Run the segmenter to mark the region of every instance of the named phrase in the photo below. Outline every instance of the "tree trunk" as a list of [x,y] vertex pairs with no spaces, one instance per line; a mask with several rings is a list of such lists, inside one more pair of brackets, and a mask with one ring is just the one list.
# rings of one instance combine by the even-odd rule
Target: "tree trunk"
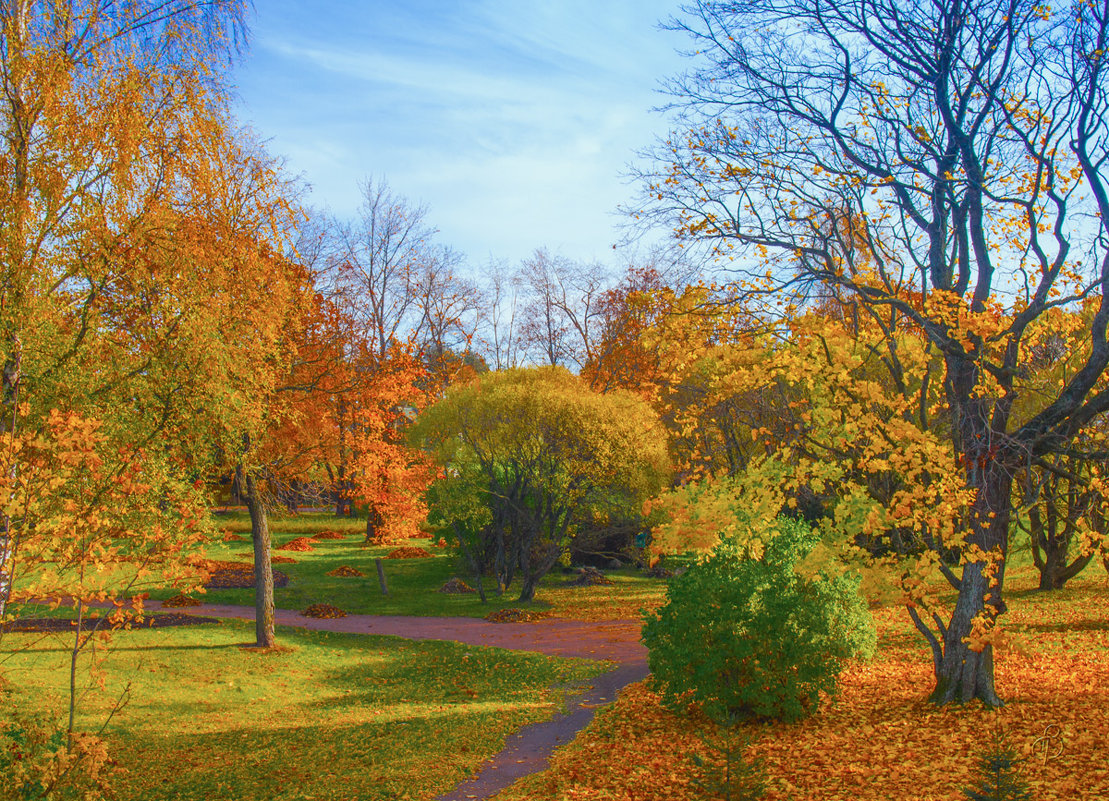
[[[0,433],[8,434],[13,442],[16,435],[22,352],[21,341],[17,335],[11,333],[7,338],[9,352],[2,373],[2,413],[5,419],[0,420]],[[17,540],[17,534],[13,527],[11,518],[6,512],[0,515],[0,619],[6,613],[14,583]],[[13,460],[7,477],[13,486],[17,477],[17,461]]]
[[936,661],[936,686],[929,699],[940,705],[952,702],[966,703],[976,698],[992,708],[1004,705],[995,689],[993,652],[991,644],[977,652],[965,640],[971,633],[974,618],[985,610],[989,618],[995,619],[1006,611],[1002,595],[1005,565],[1004,558],[1008,551],[1008,529],[1010,517],[1011,472],[996,460],[982,463],[977,469],[978,492],[971,511],[970,525],[974,528],[967,544],[976,545],[987,553],[1000,548],[1002,560],[993,576],[987,575],[986,564],[980,561],[968,562],[963,569],[955,609],[943,635],[943,656]]
[[371,502],[367,506],[367,520],[364,544],[376,544],[379,530],[383,522],[382,516],[377,510]]
[[250,515],[254,557],[254,572],[256,603],[256,647],[269,648],[276,646],[274,619],[274,590],[271,559],[271,542],[266,509],[253,476],[249,471],[242,471],[243,483],[246,495],[245,499]]

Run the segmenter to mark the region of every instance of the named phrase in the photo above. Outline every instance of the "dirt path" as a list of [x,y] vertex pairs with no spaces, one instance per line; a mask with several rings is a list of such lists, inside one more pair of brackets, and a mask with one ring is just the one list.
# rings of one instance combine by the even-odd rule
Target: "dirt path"
[[[548,721],[529,725],[507,739],[505,748],[483,765],[477,775],[452,791],[438,797],[435,801],[479,801],[492,797],[519,778],[546,769],[552,750],[571,741],[591,720],[596,708],[614,700],[618,690],[647,676],[646,649],[639,641],[641,623],[633,620],[590,622],[559,619],[546,619],[530,623],[493,623],[475,618],[353,615],[332,619],[313,619],[291,610],[275,610],[275,624],[330,632],[391,635],[412,639],[450,640],[471,645],[537,652],[549,655],[614,661],[619,667],[595,678],[591,689],[567,700],[569,711]],[[174,611],[213,617],[254,619],[254,607],[208,604]],[[147,608],[160,609],[158,601],[147,601]]]

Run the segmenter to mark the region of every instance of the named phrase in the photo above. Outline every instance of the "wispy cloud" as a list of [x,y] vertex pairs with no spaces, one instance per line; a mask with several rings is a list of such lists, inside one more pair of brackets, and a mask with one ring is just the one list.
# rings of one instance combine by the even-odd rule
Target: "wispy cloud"
[[660,101],[653,91],[659,79],[679,67],[673,48],[682,44],[654,30],[654,21],[670,12],[670,3],[622,2],[507,3],[500,0],[449,2],[299,4],[274,1],[260,4],[255,50],[241,78],[245,112],[315,187],[313,201],[345,213],[357,204],[356,179],[371,174],[388,179],[395,189],[427,204],[445,242],[468,252],[476,262],[491,254],[516,259],[545,244],[581,258],[601,256],[615,239],[613,209],[629,195],[619,176],[623,165],[666,126],[648,110]]

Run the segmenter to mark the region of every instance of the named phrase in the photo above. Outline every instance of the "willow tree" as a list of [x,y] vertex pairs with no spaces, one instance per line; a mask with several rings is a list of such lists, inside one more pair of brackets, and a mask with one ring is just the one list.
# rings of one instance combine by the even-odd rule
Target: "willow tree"
[[[705,247],[748,293],[772,298],[787,315],[816,296],[843,304],[888,331],[882,354],[894,379],[901,369],[894,333],[905,324],[923,332],[943,364],[917,385],[943,384],[943,415],[959,471],[974,496],[960,522],[969,562],[948,577],[959,594],[949,619],[916,620],[935,655],[936,703],[977,698],[996,705],[992,644],[970,635],[989,628],[1004,611],[1004,558],[1008,554],[1014,475],[1068,447],[1082,428],[1109,407],[1103,376],[1109,360],[1107,285],[1109,278],[1109,98],[1104,55],[1109,48],[1109,1],[1077,0],[1052,9],[1031,0],[932,3],[921,0],[700,0],[670,26],[693,37],[693,67],[669,85],[683,131],[659,150],[660,169],[646,176],[642,216],[671,224],[679,238]],[[1053,308],[1074,308],[1084,301],[1095,304],[1078,366],[1054,385],[1027,392],[1028,332]]]
[[667,475],[666,436],[647,403],[620,390],[601,395],[562,367],[513,369],[484,374],[468,384],[450,389],[442,400],[421,414],[412,435],[434,453],[445,473],[433,489],[432,521],[456,532],[461,542],[490,557],[474,559],[479,581],[485,566],[495,571],[500,589],[506,588],[517,574],[521,579],[520,601],[531,601],[540,580],[567,551],[578,527],[587,514],[597,518],[640,510],[644,501],[658,492]]

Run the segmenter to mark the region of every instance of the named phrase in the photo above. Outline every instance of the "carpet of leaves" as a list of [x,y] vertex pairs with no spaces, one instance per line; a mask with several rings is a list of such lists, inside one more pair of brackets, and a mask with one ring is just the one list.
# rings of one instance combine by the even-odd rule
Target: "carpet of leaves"
[[283,545],[279,546],[276,550],[300,552],[309,552],[314,550],[314,544],[311,538],[302,536],[293,539]]
[[302,613],[303,616],[312,618],[323,619],[329,619],[345,617],[348,613],[333,605],[325,603],[314,603],[307,607]]
[[163,608],[175,608],[192,607],[201,605],[203,601],[181,594],[177,595],[165,600],[161,604]]
[[405,546],[395,549],[387,554],[385,558],[394,559],[425,558],[433,555],[423,548],[416,546]]
[[345,565],[339,567],[327,572],[326,575],[333,577],[363,577],[366,575],[355,568]]
[[491,622],[500,623],[532,622],[552,616],[549,612],[545,612],[516,608],[505,608],[486,615],[484,619]]
[[[1001,726],[1026,761],[1020,767],[1038,801],[1109,798],[1109,764],[1105,760],[1109,723],[1109,592],[1104,573],[1090,571],[1064,590],[1043,594],[1026,589],[1011,593],[1005,622],[1014,644],[997,655],[997,684],[1006,706],[994,711],[977,704],[937,708],[925,700],[933,681],[930,656],[901,608],[879,609],[875,613],[881,635],[879,656],[870,663],[852,665],[843,675],[839,698],[824,703],[818,715],[799,724],[751,723],[742,728],[753,740],[748,755],[764,760],[770,779],[766,801],[793,799],[851,799],[855,801],[965,801],[960,788],[970,785],[975,758],[988,743],[993,726]],[[613,707],[603,710],[572,744],[556,752],[548,771],[521,781],[496,798],[507,801],[535,798],[676,801],[695,797],[693,755],[713,759],[697,731],[705,723],[665,711],[644,683],[626,688]],[[1049,726],[1058,726],[1059,739],[1042,740]],[[1043,745],[1052,746],[1046,762]]]

